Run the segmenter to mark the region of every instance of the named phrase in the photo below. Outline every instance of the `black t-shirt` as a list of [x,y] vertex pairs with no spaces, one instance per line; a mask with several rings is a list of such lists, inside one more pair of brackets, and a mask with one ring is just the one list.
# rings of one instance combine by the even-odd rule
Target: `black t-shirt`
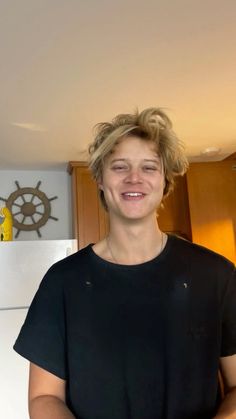
[[21,355],[48,371],[67,381],[67,404],[77,419],[209,419],[214,415],[217,401],[217,374],[220,356],[228,356],[236,353],[236,290],[235,269],[231,262],[209,250],[170,235],[163,253],[151,261],[136,265],[118,265],[104,260],[95,254],[91,245],[52,266],[45,276],[33,301],[14,348]]

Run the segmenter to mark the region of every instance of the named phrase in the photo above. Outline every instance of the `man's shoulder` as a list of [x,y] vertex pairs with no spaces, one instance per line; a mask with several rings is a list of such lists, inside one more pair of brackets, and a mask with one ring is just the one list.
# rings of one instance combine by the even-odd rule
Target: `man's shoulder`
[[91,257],[91,246],[93,245],[89,245],[82,249],[81,249],[74,253],[60,260],[53,264],[51,268],[55,270],[64,270],[73,269],[74,267],[78,267],[78,265],[84,265],[88,263]]
[[227,269],[234,270],[235,268],[234,264],[228,259],[222,255],[210,249],[198,244],[189,241],[181,237],[172,235],[171,238],[172,246],[176,253],[180,258],[190,262],[194,262],[201,265],[206,267],[207,265],[214,266],[218,269],[221,267]]
[[88,269],[92,268],[91,257],[91,245],[88,246],[76,252],[69,256],[68,256],[63,259],[58,261],[52,265],[46,273],[44,277],[42,282],[46,282],[48,284],[55,284],[55,280],[58,285],[61,283],[62,284],[66,281],[67,284],[71,280],[76,278],[78,281],[88,270]]

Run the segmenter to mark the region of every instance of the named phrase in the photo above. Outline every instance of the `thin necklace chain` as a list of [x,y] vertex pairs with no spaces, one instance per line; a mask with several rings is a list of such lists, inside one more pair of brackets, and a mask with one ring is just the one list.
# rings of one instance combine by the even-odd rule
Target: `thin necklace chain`
[[106,240],[107,246],[110,254],[112,258],[114,261],[115,262],[118,264],[119,263],[115,257],[114,256],[112,249],[110,245],[110,240],[108,235],[106,238]]
[[[106,241],[107,247],[112,258],[115,263],[119,264],[120,262],[119,263],[115,257],[110,244],[110,237],[108,236],[106,236]],[[161,232],[161,244],[160,249],[157,255],[155,256],[158,256],[162,251],[164,247],[164,234],[165,233]]]

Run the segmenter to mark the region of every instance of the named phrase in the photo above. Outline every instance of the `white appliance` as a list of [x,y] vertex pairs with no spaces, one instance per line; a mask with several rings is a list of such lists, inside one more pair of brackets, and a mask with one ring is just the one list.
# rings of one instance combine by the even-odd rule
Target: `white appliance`
[[12,348],[25,318],[27,313],[27,310],[38,287],[44,275],[51,265],[56,262],[77,251],[77,240],[38,240],[36,241],[28,241],[0,242],[0,392],[1,396],[0,411],[0,417],[6,419],[28,419],[28,403],[27,399],[28,387],[28,362],[16,353]]

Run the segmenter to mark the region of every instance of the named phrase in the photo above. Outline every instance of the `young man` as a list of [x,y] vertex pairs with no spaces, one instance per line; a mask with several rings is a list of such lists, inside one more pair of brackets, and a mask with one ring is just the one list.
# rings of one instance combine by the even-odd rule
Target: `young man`
[[[119,115],[110,123],[99,124],[95,140],[90,149],[90,166],[99,188],[101,199],[109,214],[110,226],[109,234],[104,239],[53,265],[44,278],[29,310],[28,316],[15,345],[15,350],[30,360],[29,407],[31,419],[185,419],[236,418],[236,289],[235,270],[233,264],[221,256],[204,248],[161,232],[157,223],[156,212],[164,197],[172,188],[175,176],[183,174],[187,168],[187,161],[180,142],[172,130],[170,119],[159,108],[152,108],[130,115]],[[218,372],[220,366],[227,394],[219,408]]]

